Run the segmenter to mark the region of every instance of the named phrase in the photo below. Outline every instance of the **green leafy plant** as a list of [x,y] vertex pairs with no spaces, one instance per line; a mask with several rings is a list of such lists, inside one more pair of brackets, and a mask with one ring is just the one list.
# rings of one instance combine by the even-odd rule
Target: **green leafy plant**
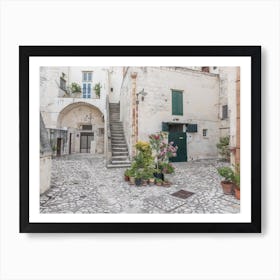
[[74,93],[78,93],[81,92],[81,86],[78,84],[74,82],[75,83],[71,83],[71,87],[70,87],[72,92]]
[[156,178],[155,180],[156,184],[162,184],[163,182],[163,180],[159,178]]
[[220,167],[222,168],[218,168],[218,171],[219,175],[223,177],[224,179],[225,177],[225,181],[232,182],[234,181],[234,170],[233,172],[232,168],[228,167]]
[[98,97],[100,97],[101,89],[102,87],[100,83],[96,83],[98,84],[95,84],[94,89],[95,92]]
[[163,173],[168,174],[170,174],[174,173],[175,168],[174,167],[171,163],[165,162],[162,163],[161,162],[159,167],[162,172]]
[[227,137],[221,137],[219,143],[215,145],[218,149],[220,155],[227,161],[231,160],[230,159],[230,153],[229,140],[229,136],[225,136]]
[[167,138],[167,134],[164,132],[159,132],[161,133],[149,135],[149,140],[155,159],[156,168],[160,170],[160,165],[165,162],[168,162],[170,157],[176,157],[178,148],[177,146],[174,146],[174,142],[172,142],[168,143]]
[[232,180],[235,185],[237,189],[240,189],[240,166],[238,163],[235,167],[234,165],[234,171]]

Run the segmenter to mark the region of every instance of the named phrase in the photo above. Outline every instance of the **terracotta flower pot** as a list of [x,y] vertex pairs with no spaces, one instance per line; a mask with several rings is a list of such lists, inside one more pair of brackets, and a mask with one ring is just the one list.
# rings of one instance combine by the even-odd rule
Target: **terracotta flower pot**
[[129,176],[126,176],[125,174],[124,179],[127,183],[129,180]]
[[172,186],[171,185],[171,183],[167,181],[164,181],[163,184],[163,186],[168,187]]
[[151,185],[155,184],[155,179],[154,178],[150,178],[149,181],[150,186]]
[[240,189],[236,188],[235,189],[235,195],[236,199],[240,200]]
[[135,184],[135,177],[130,177],[129,180],[130,184],[133,185]]
[[147,186],[148,182],[148,180],[144,180],[143,178],[142,183],[143,186]]
[[221,183],[223,190],[224,194],[229,195],[233,194],[233,183],[228,181],[222,181]]

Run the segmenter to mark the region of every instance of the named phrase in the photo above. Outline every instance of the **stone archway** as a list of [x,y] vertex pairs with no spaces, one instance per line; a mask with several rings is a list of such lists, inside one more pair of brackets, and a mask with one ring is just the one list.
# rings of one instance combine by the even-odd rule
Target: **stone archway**
[[78,153],[82,152],[99,153],[104,153],[104,117],[102,112],[96,107],[88,103],[84,102],[76,102],[78,103],[73,103],[65,107],[59,114],[57,121],[57,129],[67,129],[68,135],[67,139],[68,145],[68,149],[69,153]]

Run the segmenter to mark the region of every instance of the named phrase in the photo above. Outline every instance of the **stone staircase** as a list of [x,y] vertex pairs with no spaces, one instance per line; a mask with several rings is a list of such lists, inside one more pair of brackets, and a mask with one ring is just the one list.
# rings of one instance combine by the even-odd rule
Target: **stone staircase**
[[127,145],[123,129],[123,125],[121,121],[120,120],[120,107],[119,103],[109,103],[110,119],[111,142],[112,157],[112,159],[111,163],[106,166],[110,168],[115,167],[129,167],[131,164],[129,157]]

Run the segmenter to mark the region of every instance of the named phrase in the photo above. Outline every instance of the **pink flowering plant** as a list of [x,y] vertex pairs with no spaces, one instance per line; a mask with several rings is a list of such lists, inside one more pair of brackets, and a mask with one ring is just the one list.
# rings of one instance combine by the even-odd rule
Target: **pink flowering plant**
[[174,172],[174,168],[169,162],[169,158],[176,157],[178,148],[177,146],[174,146],[174,142],[168,142],[167,138],[167,134],[163,132],[159,132],[161,133],[149,135],[149,139],[150,145],[153,151],[153,153],[155,157],[155,162],[157,170],[161,170],[164,173],[172,173]]

